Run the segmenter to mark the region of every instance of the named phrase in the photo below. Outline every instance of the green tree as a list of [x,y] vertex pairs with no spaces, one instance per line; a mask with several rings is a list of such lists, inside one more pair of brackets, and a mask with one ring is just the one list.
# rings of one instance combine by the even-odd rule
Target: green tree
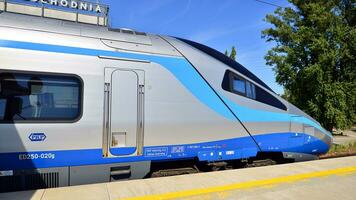
[[232,46],[230,56],[228,50],[227,51],[226,49],[224,54],[234,60],[236,60],[236,53],[237,55],[235,46]]
[[232,46],[231,53],[230,52],[230,57],[231,59],[236,60],[236,51],[235,46]]
[[279,8],[275,10],[274,14],[267,15],[265,20],[273,25],[272,27],[262,31],[263,37],[268,41],[274,42],[275,46],[269,50],[265,57],[267,64],[272,66],[276,74],[276,81],[284,87],[286,92],[285,96],[289,101],[305,111],[320,122],[327,129],[331,131],[333,127],[344,129],[353,125],[356,120],[356,45],[356,0],[289,0],[293,7]]
[[224,52],[225,56],[229,56],[229,54],[228,50],[225,50],[225,54]]

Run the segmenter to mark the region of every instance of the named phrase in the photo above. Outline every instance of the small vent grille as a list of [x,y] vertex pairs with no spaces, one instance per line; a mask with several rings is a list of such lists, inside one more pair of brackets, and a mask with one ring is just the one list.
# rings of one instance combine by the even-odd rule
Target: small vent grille
[[134,31],[129,30],[121,29],[121,33],[132,34],[134,34]]
[[23,190],[31,190],[45,188],[50,188],[59,187],[59,173],[57,172],[51,172],[49,173],[26,174],[22,175],[10,176],[0,177],[0,192],[9,192]]
[[136,35],[141,35],[146,36],[147,34],[143,32],[135,32]]
[[127,29],[120,29],[114,28],[110,28],[107,30],[120,33],[124,33],[129,34],[143,36],[147,36],[147,34],[143,32],[140,32]]

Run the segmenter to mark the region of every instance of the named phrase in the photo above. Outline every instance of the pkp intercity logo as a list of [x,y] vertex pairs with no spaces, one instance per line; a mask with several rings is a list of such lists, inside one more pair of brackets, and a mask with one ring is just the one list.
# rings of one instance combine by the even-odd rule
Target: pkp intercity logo
[[33,142],[37,142],[44,141],[46,139],[46,135],[43,133],[31,133],[28,138]]

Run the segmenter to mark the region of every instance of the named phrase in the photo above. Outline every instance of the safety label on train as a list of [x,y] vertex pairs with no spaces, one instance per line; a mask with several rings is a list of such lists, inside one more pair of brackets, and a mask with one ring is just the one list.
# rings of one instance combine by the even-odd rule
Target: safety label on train
[[168,147],[151,147],[153,148],[149,148],[145,149],[145,156],[152,157],[163,156],[167,156],[168,151]]

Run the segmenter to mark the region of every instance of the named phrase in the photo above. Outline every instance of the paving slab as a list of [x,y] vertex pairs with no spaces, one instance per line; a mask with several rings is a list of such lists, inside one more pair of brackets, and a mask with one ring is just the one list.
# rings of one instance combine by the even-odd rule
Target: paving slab
[[25,200],[33,199],[50,200],[65,199],[63,200],[96,199],[112,200],[121,199],[228,199],[324,199],[341,199],[345,200],[352,199],[356,199],[356,156],[313,161],[261,167],[231,170],[167,177],[96,184],[38,190],[8,193],[0,194],[0,200],[7,199],[13,199]]

